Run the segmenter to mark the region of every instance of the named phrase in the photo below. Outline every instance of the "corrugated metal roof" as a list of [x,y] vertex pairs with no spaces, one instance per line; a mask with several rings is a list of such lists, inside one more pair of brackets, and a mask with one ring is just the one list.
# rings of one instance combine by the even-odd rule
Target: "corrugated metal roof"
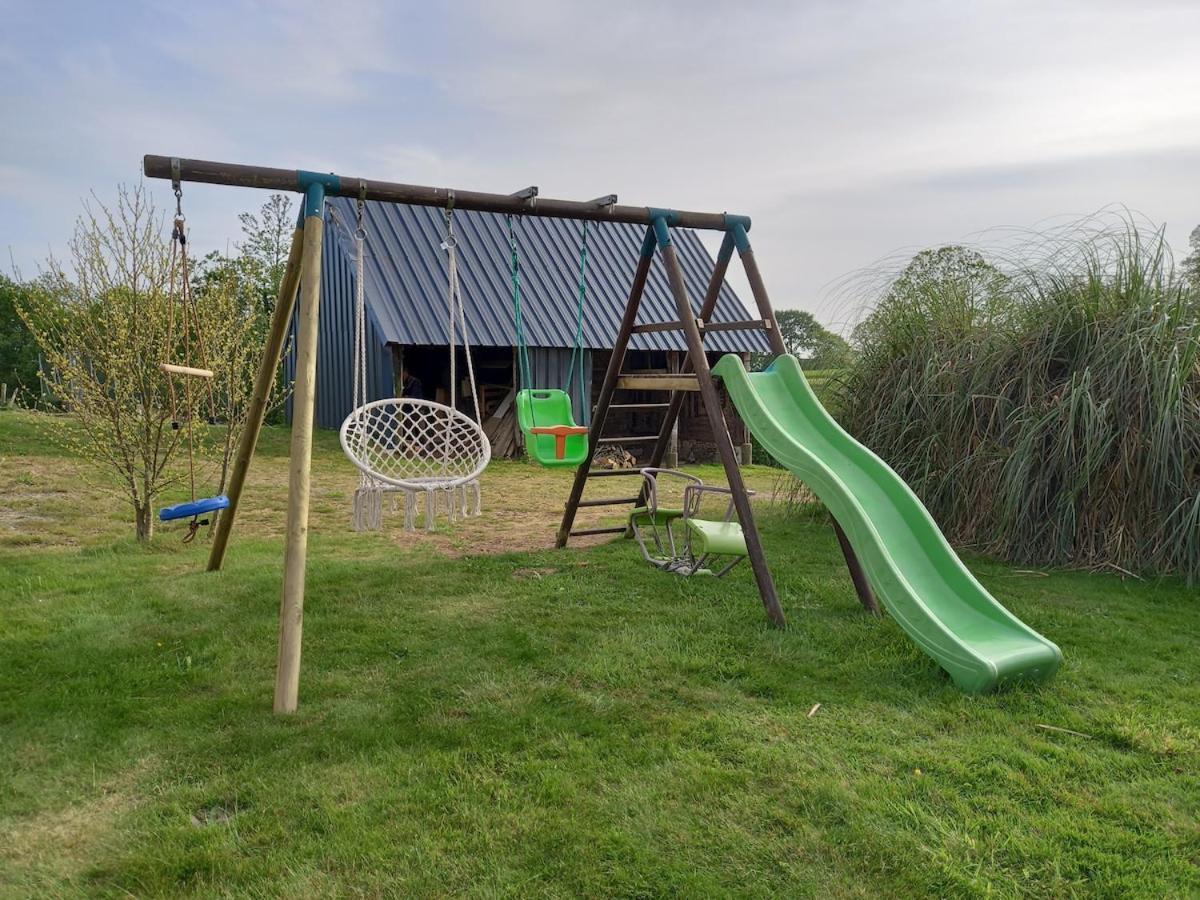
[[[367,202],[364,216],[366,297],[383,342],[407,345],[445,345],[448,340],[445,294],[447,278],[443,214],[440,209]],[[570,347],[574,342],[581,222],[527,216],[515,222],[521,257],[522,304],[528,345],[535,347]],[[472,343],[479,346],[511,346],[515,343],[509,268],[509,247],[504,215],[460,210],[454,215],[460,281]],[[584,345],[592,349],[611,349],[616,336],[643,241],[644,228],[633,224],[603,223],[589,225],[587,295],[584,317]],[[675,228],[673,236],[694,309],[700,304],[714,263],[695,232]],[[676,316],[662,261],[656,256],[641,303],[640,323],[675,320]],[[705,338],[706,349],[725,352],[768,351],[766,336],[760,331],[710,333]],[[348,198],[330,198],[336,246],[351,260],[355,201]],[[631,349],[682,350],[687,348],[681,332],[657,332],[632,335]],[[736,321],[753,317],[727,283],[722,288],[712,321]]]

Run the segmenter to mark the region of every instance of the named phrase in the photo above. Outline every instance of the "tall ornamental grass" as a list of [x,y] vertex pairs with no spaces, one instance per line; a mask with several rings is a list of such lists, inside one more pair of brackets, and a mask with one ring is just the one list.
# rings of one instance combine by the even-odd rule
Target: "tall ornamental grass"
[[860,354],[836,385],[835,407],[845,427],[896,469],[924,501],[951,540],[1025,564],[1103,568],[1148,575],[1176,574],[1200,581],[1200,295],[1176,274],[1161,231],[1146,231],[1125,218],[1121,226],[1064,239],[1055,235],[996,259],[957,246],[919,254],[885,290],[873,314],[856,329]]

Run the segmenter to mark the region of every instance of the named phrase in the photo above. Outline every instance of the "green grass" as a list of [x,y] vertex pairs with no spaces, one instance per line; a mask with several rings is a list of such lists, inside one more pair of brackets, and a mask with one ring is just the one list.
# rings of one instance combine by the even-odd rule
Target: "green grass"
[[[324,434],[315,459],[318,513],[311,542],[300,713],[286,718],[270,714],[281,554],[278,533],[238,534],[224,573],[203,574],[204,546],[181,547],[169,533],[140,549],[113,524],[63,519],[54,539],[0,550],[0,895],[500,896],[1181,896],[1200,892],[1200,665],[1194,643],[1196,595],[1182,586],[1075,573],[1025,573],[982,559],[968,560],[991,593],[1065,649],[1066,666],[1051,685],[979,698],[961,696],[889,619],[871,620],[859,610],[832,534],[819,513],[787,519],[762,505],[764,539],[792,629],[768,629],[747,569],[723,581],[675,579],[643,567],[626,541],[577,550],[481,553],[397,533],[350,535],[344,502],[355,481]],[[499,501],[528,482],[525,516],[560,505],[567,479],[517,464],[498,465],[483,488],[490,515],[511,515]],[[48,447],[23,435],[33,417],[0,415],[0,513]],[[278,514],[286,433],[270,430],[253,502]]]

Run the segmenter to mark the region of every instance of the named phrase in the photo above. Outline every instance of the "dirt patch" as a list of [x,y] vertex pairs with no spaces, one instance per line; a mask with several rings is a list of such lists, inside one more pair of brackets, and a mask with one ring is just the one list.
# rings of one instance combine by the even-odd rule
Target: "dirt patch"
[[525,581],[534,580],[540,580],[545,577],[556,574],[561,570],[553,567],[543,567],[539,568],[529,567],[514,570],[511,577],[517,580]]
[[[96,469],[77,459],[43,456],[7,456],[0,468],[0,533],[8,547],[22,546],[33,552],[79,546],[100,546],[128,537],[132,531],[131,509],[123,498],[99,485]],[[384,510],[383,535],[397,547],[450,558],[553,549],[573,477],[572,471],[544,469],[521,461],[500,460],[490,465],[481,478],[483,514],[450,524],[441,516],[435,532],[404,532],[402,511]],[[286,456],[258,455],[253,461],[236,519],[233,542],[246,535],[282,541],[286,526],[288,463]],[[337,448],[318,444],[313,457],[310,527],[314,534],[345,534],[350,531],[352,498],[358,483],[357,473]],[[579,509],[575,528],[591,528],[621,525],[629,511],[627,504]],[[592,479],[585,492],[585,500],[634,494],[641,481],[632,476]],[[748,470],[750,486],[759,490],[756,502],[770,500],[773,475],[769,470]],[[585,548],[620,538],[618,533],[572,538],[571,547]],[[694,468],[709,483],[724,483],[723,473],[716,467]],[[178,485],[159,499],[160,506],[187,499]],[[162,528],[154,540],[176,540],[178,536],[171,528]],[[197,489],[207,491],[216,487],[206,480]],[[207,541],[197,540],[195,547],[202,554]]]
[[115,778],[100,786],[94,795],[64,808],[45,811],[27,817],[0,822],[0,889],[7,885],[35,894],[35,885],[71,881],[78,877],[87,866],[95,862],[99,849],[115,840],[115,826],[121,816],[136,807],[139,799],[135,786],[149,769],[152,761],[144,758]]

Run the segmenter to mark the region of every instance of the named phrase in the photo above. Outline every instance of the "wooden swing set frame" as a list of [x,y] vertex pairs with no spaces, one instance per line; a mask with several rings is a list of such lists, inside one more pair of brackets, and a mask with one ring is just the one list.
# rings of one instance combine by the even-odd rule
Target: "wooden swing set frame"
[[[764,330],[774,355],[787,353],[747,234],[751,222],[746,216],[621,205],[614,194],[586,202],[541,198],[533,186],[508,195],[394,183],[305,171],[146,155],[143,166],[146,177],[171,180],[303,193],[305,200],[296,226],[227,489],[229,505],[218,521],[206,568],[220,570],[285,343],[299,297],[286,533],[274,710],[279,713],[295,712],[298,702],[307,546],[325,197],[340,196],[411,205],[508,214],[645,225],[646,231],[631,288],[590,427],[588,457],[577,469],[555,544],[564,548],[572,536],[625,532],[625,526],[573,529],[580,506],[636,505],[643,496],[582,500],[588,478],[640,474],[639,470],[593,470],[590,464],[601,438],[615,391],[625,389],[669,391],[670,397],[648,466],[660,467],[687,391],[700,393],[746,543],[748,556],[767,618],[781,629],[787,623],[765,557],[750,501],[703,346],[705,332],[736,330]],[[621,371],[632,334],[659,331],[681,331],[688,347],[683,371],[646,384],[647,376],[624,375]],[[698,312],[693,309],[670,232],[672,227],[722,231],[724,238]],[[743,265],[758,312],[757,319],[720,323],[709,322],[735,249]],[[667,322],[638,323],[639,307],[656,250],[664,264],[678,319]],[[863,571],[839,524],[835,530],[860,601],[870,611],[878,608]]]

